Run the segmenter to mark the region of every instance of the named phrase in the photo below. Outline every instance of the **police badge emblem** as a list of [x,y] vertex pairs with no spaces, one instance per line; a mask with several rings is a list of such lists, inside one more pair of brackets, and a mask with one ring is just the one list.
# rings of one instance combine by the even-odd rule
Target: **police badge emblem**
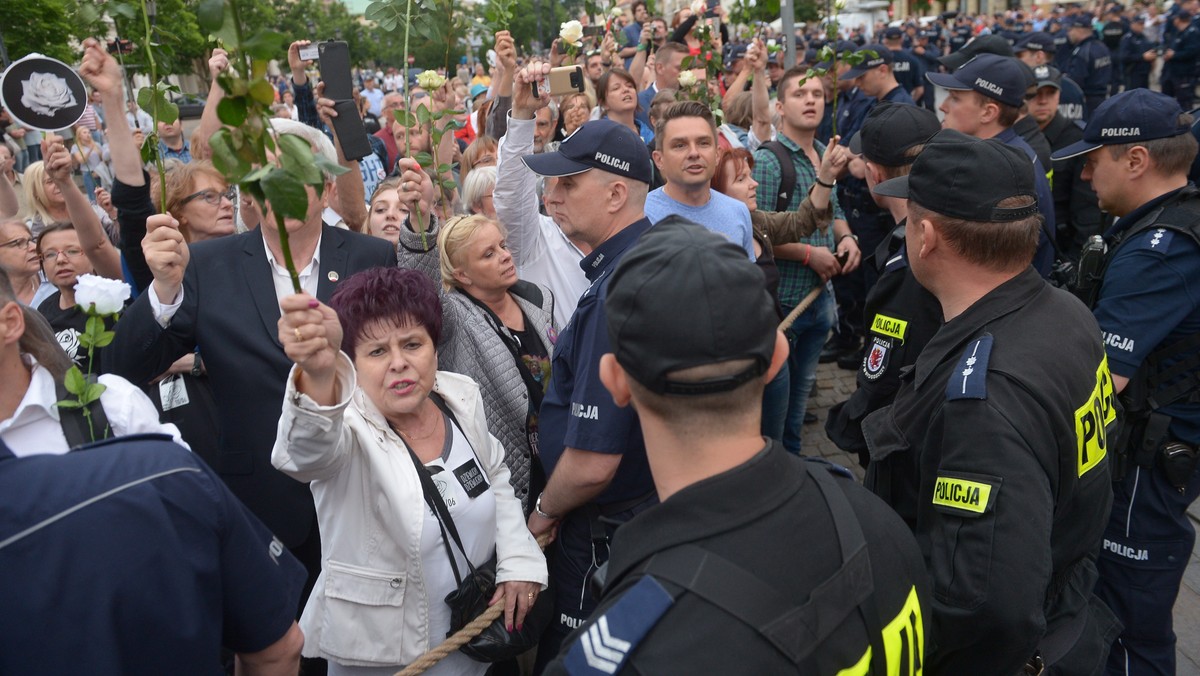
[[866,378],[873,381],[877,379],[885,372],[891,353],[891,340],[872,336],[872,346],[864,358],[863,371]]

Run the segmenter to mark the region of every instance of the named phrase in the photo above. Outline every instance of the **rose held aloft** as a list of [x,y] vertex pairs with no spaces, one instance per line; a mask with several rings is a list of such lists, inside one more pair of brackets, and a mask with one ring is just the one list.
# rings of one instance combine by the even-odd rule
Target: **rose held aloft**
[[75,295],[76,303],[86,310],[90,310],[98,315],[110,315],[119,313],[124,307],[125,301],[130,297],[131,287],[123,282],[89,274],[85,274],[78,277],[75,287]]
[[695,74],[689,70],[690,71],[684,71],[679,74],[678,81],[680,88],[686,89],[695,86],[698,80]]
[[431,70],[427,70],[417,75],[417,84],[424,89],[430,91],[435,90],[443,86],[446,82],[446,78],[442,76],[435,71]]
[[37,113],[47,116],[54,116],[59,110],[78,104],[65,79],[52,73],[32,73],[29,79],[22,82],[22,94],[21,103]]
[[560,29],[560,38],[569,45],[580,46],[583,34],[583,28],[581,23],[577,20],[571,20],[561,24]]

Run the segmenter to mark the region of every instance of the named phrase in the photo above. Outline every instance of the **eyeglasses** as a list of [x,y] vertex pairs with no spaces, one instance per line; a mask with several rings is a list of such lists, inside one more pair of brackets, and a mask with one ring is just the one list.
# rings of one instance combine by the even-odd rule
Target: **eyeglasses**
[[62,250],[48,250],[42,253],[41,258],[46,263],[55,263],[60,255],[64,255],[69,259],[76,259],[84,254],[83,249],[76,247],[72,247]]
[[227,199],[232,202],[237,198],[236,186],[231,186],[222,192],[210,189],[199,191],[184,198],[179,202],[181,207],[196,199],[202,199],[208,204],[212,206],[219,206],[222,198]]
[[24,249],[34,242],[34,240],[28,237],[20,237],[0,244],[0,248]]

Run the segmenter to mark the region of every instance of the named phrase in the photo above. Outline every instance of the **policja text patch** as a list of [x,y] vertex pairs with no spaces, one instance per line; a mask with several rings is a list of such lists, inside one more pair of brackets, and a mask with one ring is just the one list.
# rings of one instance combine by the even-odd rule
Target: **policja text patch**
[[971,518],[977,517],[987,512],[994,505],[1000,486],[1001,478],[983,475],[948,473],[939,473],[934,486],[932,504],[941,511]]

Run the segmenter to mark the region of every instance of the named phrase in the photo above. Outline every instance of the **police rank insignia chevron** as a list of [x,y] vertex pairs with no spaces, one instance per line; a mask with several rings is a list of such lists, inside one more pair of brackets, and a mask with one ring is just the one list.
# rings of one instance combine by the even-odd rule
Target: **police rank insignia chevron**
[[574,676],[586,675],[593,676],[610,675],[618,672],[643,639],[673,604],[674,600],[658,581],[647,575],[621,595],[620,599],[581,631],[571,646],[565,661],[566,670]]

